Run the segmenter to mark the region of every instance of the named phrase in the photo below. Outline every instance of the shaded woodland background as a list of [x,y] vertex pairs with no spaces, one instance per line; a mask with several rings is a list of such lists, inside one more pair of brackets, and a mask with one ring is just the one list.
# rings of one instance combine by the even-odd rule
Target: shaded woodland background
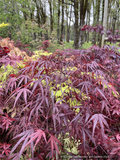
[[[119,160],[120,154],[120,43],[118,43],[118,37],[120,41],[120,0],[8,0],[0,0],[0,91],[0,160],[8,160],[30,160],[71,159],[95,159],[96,157],[100,159]],[[109,45],[103,45],[104,35],[109,39]],[[108,17],[107,12],[106,8],[108,8]]]
[[[52,42],[56,41],[58,44],[62,44],[65,40],[67,42],[74,41],[74,48],[78,48],[82,46],[82,45],[86,40],[87,42],[91,41],[93,45],[101,43],[101,36],[95,32],[90,33],[85,31],[83,33],[80,28],[85,25],[94,26],[103,24],[104,8],[104,0],[0,0],[0,23],[5,22],[10,23],[10,26],[0,29],[0,36],[4,38],[7,37],[15,41],[18,40],[25,44],[29,44],[33,47],[39,45],[40,41],[47,40],[51,40]],[[114,34],[116,29],[119,29],[120,23],[120,0],[109,0],[107,24],[107,30],[111,30]]]

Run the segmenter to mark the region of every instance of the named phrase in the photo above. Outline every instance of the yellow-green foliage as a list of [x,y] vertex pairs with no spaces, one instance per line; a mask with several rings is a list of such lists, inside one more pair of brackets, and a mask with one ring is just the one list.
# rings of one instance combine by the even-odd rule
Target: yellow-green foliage
[[[52,82],[50,82],[50,88],[51,94],[52,92],[55,97],[56,101],[57,102],[63,99],[63,97],[67,96],[67,94],[71,92],[72,90],[72,92],[76,91],[76,93],[80,93],[79,89],[69,87],[67,84],[68,82],[70,85],[71,81],[69,80],[65,83],[66,82],[59,84],[57,84],[56,88],[54,85],[53,87],[51,86]],[[71,96],[73,97],[68,99],[70,100],[67,101],[71,107],[77,105],[81,105],[80,101],[77,101],[75,97]],[[84,96],[86,95],[82,93],[82,99],[86,99],[87,97],[88,96]],[[45,80],[42,80],[43,85],[47,85],[46,84]]]
[[9,26],[9,23],[6,23],[5,25],[4,21],[1,25],[0,23],[0,29],[2,27]]
[[42,50],[36,50],[35,52],[34,50],[34,55],[32,55],[31,59],[32,57],[32,61],[35,61],[39,59],[37,58],[40,58],[42,56],[48,56],[54,53],[51,52],[49,53]]
[[39,57],[43,55],[46,56],[48,56],[54,53],[51,52],[49,53],[45,51],[41,50],[36,50],[38,51],[34,51],[35,55]]
[[[57,102],[60,100],[66,95],[71,92],[77,92],[75,93],[80,94],[80,90],[76,88],[72,88],[67,85],[69,82],[69,84],[72,83],[69,78],[68,82],[64,83],[66,82],[57,85],[57,90],[54,90],[54,87],[51,87],[51,89],[53,92],[55,96]],[[81,105],[80,101],[76,100],[76,97],[72,95],[72,98],[68,98],[70,99],[67,101],[72,108],[72,106]],[[106,90],[109,86],[111,90],[113,95],[116,97],[119,95],[118,92],[116,92],[113,86],[106,81],[107,84],[103,84],[103,86]],[[85,96],[87,95],[83,93],[81,94],[82,98],[81,100],[89,99],[89,97]],[[100,78],[98,82],[99,84],[102,83],[102,79],[104,78]],[[88,75],[92,76],[92,73],[87,73]],[[93,77],[94,75],[94,79],[96,79],[96,75],[94,73]],[[77,69],[74,67],[70,69],[75,70]],[[86,74],[82,72],[81,72],[81,75]],[[75,110],[78,112],[79,110],[80,109]]]
[[[81,91],[80,90],[76,88],[72,88],[67,85],[67,84],[71,84],[72,83],[70,79],[69,78],[68,76],[68,80],[66,82],[59,84],[56,85],[58,86],[54,86],[50,85],[54,82],[51,82],[49,83],[50,87],[49,85],[50,89],[52,95],[52,92],[54,96],[56,101],[57,102],[61,100],[66,96],[69,96],[69,93],[77,92],[75,93],[80,94]],[[81,105],[81,101],[84,100],[88,99],[91,97],[87,97],[87,95],[83,93],[81,95],[82,97],[80,101],[77,100],[74,93],[72,96],[72,98],[69,97],[69,100],[67,102],[72,108],[72,106]],[[116,96],[118,95],[117,91],[116,93],[112,85],[110,85],[106,80],[106,84],[103,84],[103,86],[106,90],[109,86],[111,88],[112,92],[113,95]],[[96,79],[96,75],[91,73],[92,72],[84,73],[86,72],[81,72],[81,75],[87,74],[94,78],[95,79]],[[102,84],[102,80],[104,79],[103,77],[99,76],[98,80],[98,84]],[[65,70],[72,70],[74,71],[78,69],[75,67],[70,67]],[[43,85],[47,86],[46,85],[46,81],[44,80],[42,80]],[[76,113],[79,112],[79,109],[76,109]],[[32,83],[31,85],[33,85]],[[62,103],[61,101],[60,103]],[[63,101],[64,103],[64,100]]]
[[[71,92],[81,93],[80,92],[80,90],[76,88],[72,88],[67,85],[66,83],[70,82],[68,83],[72,83],[71,82],[69,79],[68,82],[64,83],[59,84],[57,85],[57,89],[55,92],[54,87],[51,87],[51,91],[53,91],[54,96],[55,94],[56,102],[58,102],[60,100],[66,95]],[[76,97],[72,95],[72,98],[69,97],[69,100],[67,102],[72,108],[72,106],[81,105],[80,101],[76,100]],[[82,100],[85,99],[89,98],[83,93],[81,94],[82,96]]]
[[17,61],[17,67],[15,66],[9,65],[9,64],[6,66],[3,65],[0,69],[1,74],[0,75],[0,80],[3,84],[4,80],[5,82],[6,80],[9,76],[11,74],[17,74],[20,68],[23,68],[25,66],[23,62],[21,60],[19,64]]
[[63,72],[65,70],[70,71],[68,70],[75,71],[77,70],[77,67],[68,67],[66,68],[67,69],[63,68]]
[[70,139],[69,134],[70,133],[66,133],[64,140],[64,149],[68,151],[69,152],[71,152],[77,155],[78,154],[78,150],[77,149],[79,144],[81,143],[80,140],[78,142],[74,140],[73,136],[72,139]]
[[8,78],[9,74],[16,74],[18,71],[18,69],[16,69],[12,66],[11,65],[7,65],[6,67],[3,65],[0,70],[2,74],[0,74],[0,81],[4,82],[7,78]]
[[24,62],[20,61],[21,62],[17,62],[17,68],[21,68],[21,69],[25,67],[25,66]]
[[116,91],[115,90],[113,86],[107,81],[104,81],[104,84],[102,84],[102,80],[104,80],[104,77],[100,76],[96,76],[96,74],[95,73],[87,72],[88,73],[84,72],[81,72],[81,76],[82,75],[86,74],[89,75],[95,79],[98,78],[98,84],[103,85],[104,89],[110,88],[112,90],[112,94],[116,97],[118,97],[119,93]]

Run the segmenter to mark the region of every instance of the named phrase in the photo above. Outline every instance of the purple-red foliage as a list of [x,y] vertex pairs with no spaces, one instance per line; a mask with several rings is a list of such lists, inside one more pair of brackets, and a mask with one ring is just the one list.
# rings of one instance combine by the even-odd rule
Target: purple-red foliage
[[[55,158],[57,152],[72,154],[62,149],[63,141],[66,132],[70,138],[74,138],[76,142],[80,140],[78,147],[78,156],[99,156],[118,159],[120,155],[120,137],[119,133],[120,123],[120,97],[118,93],[120,94],[120,56],[118,51],[114,47],[106,46],[99,48],[98,46],[94,46],[87,50],[78,50],[68,49],[64,51],[57,51],[53,54],[47,57],[43,56],[39,60],[31,62],[26,62],[26,66],[16,75],[11,75],[7,81],[3,85],[3,87],[0,91],[0,100],[3,106],[0,106],[0,128],[2,133],[6,130],[5,140],[1,145],[1,151],[0,156],[5,159],[10,151],[9,159],[15,160],[20,158],[22,154],[27,156],[31,154],[31,159],[38,158],[38,159]],[[65,90],[58,102],[53,92],[59,90],[58,85],[65,83],[69,88],[73,88],[68,93]],[[69,99],[72,103],[75,99],[79,104],[74,106],[70,106]],[[3,108],[8,108],[12,111],[3,115]],[[76,67],[76,70],[71,70],[71,67]],[[83,94],[87,96],[87,98],[83,98]],[[14,112],[14,118],[10,117]],[[81,91],[79,93],[75,90]],[[53,88],[51,91],[51,85]],[[4,145],[6,147],[6,153]],[[26,147],[28,150],[25,151]],[[81,105],[79,105],[80,101]]]
[[93,27],[93,26],[84,25],[81,29],[83,31],[94,32],[92,31],[99,33],[99,34],[103,34],[104,33],[103,30],[103,26],[101,25],[97,25]]
[[10,51],[8,47],[1,47],[0,45],[0,57],[7,55]]
[[24,48],[29,46],[29,44],[22,44],[22,42],[17,40],[14,44],[16,48],[17,47],[20,48]]
[[[102,25],[98,25],[94,26],[84,25],[85,26],[81,27],[81,31],[95,32],[100,34],[104,34],[104,27]],[[116,43],[117,39],[120,38],[120,30],[116,30],[114,35],[113,36],[113,32],[110,28],[110,30],[107,30],[106,32],[108,39],[107,41],[110,42]]]
[[[2,57],[7,55],[10,51],[8,47],[1,47],[0,45],[0,58],[2,58]],[[1,67],[3,63],[1,61],[0,63],[0,67]]]
[[47,51],[46,49],[48,48],[51,43],[49,40],[46,40],[42,42],[42,47],[38,48],[41,50],[41,49]]
[[22,42],[17,40],[14,44],[14,46],[19,48],[21,51],[25,51],[26,52],[28,56],[32,56],[33,55],[33,51],[32,53],[28,48],[25,48],[31,46],[28,44],[22,44]]

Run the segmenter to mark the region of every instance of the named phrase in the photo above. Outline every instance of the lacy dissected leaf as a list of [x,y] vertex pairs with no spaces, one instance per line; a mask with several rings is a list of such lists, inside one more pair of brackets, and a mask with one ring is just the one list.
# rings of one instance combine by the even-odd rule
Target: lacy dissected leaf
[[[7,100],[7,103],[12,98],[15,97],[15,101],[13,106],[14,109],[17,102],[17,101],[19,101],[19,100],[22,94],[23,94],[23,98],[24,98],[25,104],[27,104],[27,100],[30,95],[33,93],[28,89],[27,88],[21,88],[20,87],[15,90],[14,93],[13,92],[9,99]],[[16,97],[15,97],[16,96]]]
[[96,87],[95,91],[96,91],[108,102],[107,98],[105,97],[107,96],[105,96],[103,91],[97,87]]
[[48,141],[49,144],[50,142],[51,146],[51,153],[53,157],[53,150],[55,149],[56,150],[58,154],[60,154],[59,151],[57,143],[61,145],[63,145],[61,143],[55,136],[51,135]]
[[[20,66],[17,68],[21,67],[21,62],[22,64],[21,59],[22,58],[16,57],[12,58],[8,56],[4,56],[6,57],[2,57],[0,60],[0,62],[6,66],[8,65],[15,66],[15,67]],[[23,65],[24,67],[24,64]]]
[[104,109],[105,107],[105,109],[109,116],[110,114],[110,110],[108,102],[105,100],[103,100],[100,102],[102,106],[101,107],[101,113]]
[[87,94],[88,97],[89,93],[90,88],[91,90],[92,83],[89,81],[83,81],[85,82],[81,82],[78,86],[81,86],[80,93],[80,94],[84,93]]
[[[0,139],[3,145],[6,141],[11,144],[10,149],[12,149],[11,154],[8,158],[4,152],[6,159],[11,159],[15,160],[20,159],[35,159],[33,158],[42,159],[51,159],[56,157],[57,153],[60,153],[59,158],[62,158],[61,154],[68,154],[73,156],[74,153],[85,156],[89,153],[89,155],[102,156],[107,154],[109,155],[113,148],[117,149],[112,153],[117,155],[117,150],[119,153],[119,129],[120,99],[119,95],[120,91],[119,77],[120,71],[120,57],[114,47],[106,46],[101,48],[97,46],[93,46],[87,50],[83,49],[79,50],[69,49],[62,51],[58,50],[54,53],[48,56],[35,54],[38,56],[33,55],[34,60],[31,58],[25,61],[25,53],[11,46],[11,53],[8,55],[4,55],[0,60],[1,64],[1,77],[6,72],[10,71],[9,74],[5,74],[4,79],[4,84],[1,80],[0,87],[0,137],[5,136]],[[0,53],[6,52],[10,51],[5,46],[9,46],[10,41],[7,39],[0,43],[4,43],[4,48],[0,47]],[[66,137],[67,132],[69,140],[63,146],[58,148],[58,146]],[[104,141],[107,136],[109,140],[113,139],[114,143],[112,147]],[[102,27],[97,27],[92,30],[99,32],[98,28],[102,31]],[[43,48],[49,45],[48,41],[45,40]],[[17,70],[17,74],[12,69],[12,68]],[[3,129],[5,134],[3,136],[2,133]],[[11,68],[7,69],[7,64]],[[82,28],[86,29],[87,25]],[[7,118],[5,113],[9,115]],[[14,121],[10,120],[14,117]],[[38,51],[42,53],[44,51]],[[49,54],[46,51],[45,54]]]
[[36,129],[34,133],[33,133],[29,136],[30,140],[28,142],[25,147],[27,146],[32,142],[36,140],[33,150],[34,150],[37,144],[38,144],[42,137],[43,137],[46,143],[47,143],[45,132],[40,129]]
[[10,75],[9,79],[5,84],[5,92],[7,96],[8,91],[12,92],[13,91],[15,90],[17,86],[17,82],[15,77],[17,76],[12,74],[12,76]]
[[[17,139],[17,138],[20,138],[14,146],[11,151],[10,154],[12,154],[23,141],[22,147],[21,147],[20,151],[18,152],[18,155],[17,155],[20,160],[20,157],[23,152],[28,141],[29,141],[29,137],[33,133],[33,129],[28,130],[24,131],[18,135],[15,136],[13,139]],[[20,137],[21,137],[21,138]]]
[[2,117],[2,127],[3,125],[6,129],[7,131],[9,127],[14,120],[15,122],[15,119],[11,118],[6,114],[4,114],[6,115]]
[[26,85],[29,81],[30,83],[31,78],[29,76],[25,75],[21,75],[15,80],[20,82],[18,83],[17,87],[20,87],[22,85]]
[[[10,152],[10,148],[11,144],[3,143],[4,144],[0,143],[0,147],[2,150],[2,155],[4,155],[4,153],[8,156]],[[2,157],[1,156],[1,158],[2,158]]]
[[104,127],[105,129],[104,125],[108,127],[109,129],[109,126],[106,120],[104,119],[107,118],[105,115],[101,114],[94,114],[90,119],[88,122],[89,123],[91,121],[93,121],[93,131],[92,135],[94,135],[95,130],[96,126],[97,128],[99,123],[100,126],[103,134],[104,134]]
[[88,73],[90,68],[91,71],[94,71],[99,68],[98,62],[97,64],[95,61],[91,61],[93,62],[87,64],[87,71]]
[[36,89],[41,89],[38,91],[41,91],[43,97],[44,93],[42,80],[33,80],[31,84],[33,85],[33,87],[32,92],[33,94]]

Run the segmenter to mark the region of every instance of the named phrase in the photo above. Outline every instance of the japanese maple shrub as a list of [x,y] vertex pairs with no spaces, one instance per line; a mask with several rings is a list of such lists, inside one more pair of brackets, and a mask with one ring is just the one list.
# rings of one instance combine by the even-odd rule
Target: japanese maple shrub
[[[119,121],[120,109],[119,110],[120,102],[120,98],[119,96],[120,92],[119,88],[120,74],[120,57],[118,52],[115,48],[108,46],[101,48],[94,46],[87,50],[76,50],[68,49],[64,51],[56,52],[48,56],[41,56],[35,60],[25,62],[25,66],[16,73],[14,74],[10,74],[8,79],[2,83],[0,90],[0,127],[1,135],[4,131],[5,139],[0,144],[0,157],[3,159],[10,159],[15,160],[20,159],[21,155],[25,159],[32,159],[36,158],[41,159],[55,159],[57,154],[62,160],[62,154],[70,155],[72,159],[75,155],[70,149],[69,153],[64,145],[66,138],[69,138],[71,142],[75,141],[74,146],[76,148],[76,156],[94,156],[100,156],[117,159],[120,155],[120,147],[119,129],[120,125]],[[5,63],[3,56],[2,63]]]
[[42,47],[39,48],[41,49],[47,51],[47,49],[51,43],[49,40],[46,40],[42,42]]

